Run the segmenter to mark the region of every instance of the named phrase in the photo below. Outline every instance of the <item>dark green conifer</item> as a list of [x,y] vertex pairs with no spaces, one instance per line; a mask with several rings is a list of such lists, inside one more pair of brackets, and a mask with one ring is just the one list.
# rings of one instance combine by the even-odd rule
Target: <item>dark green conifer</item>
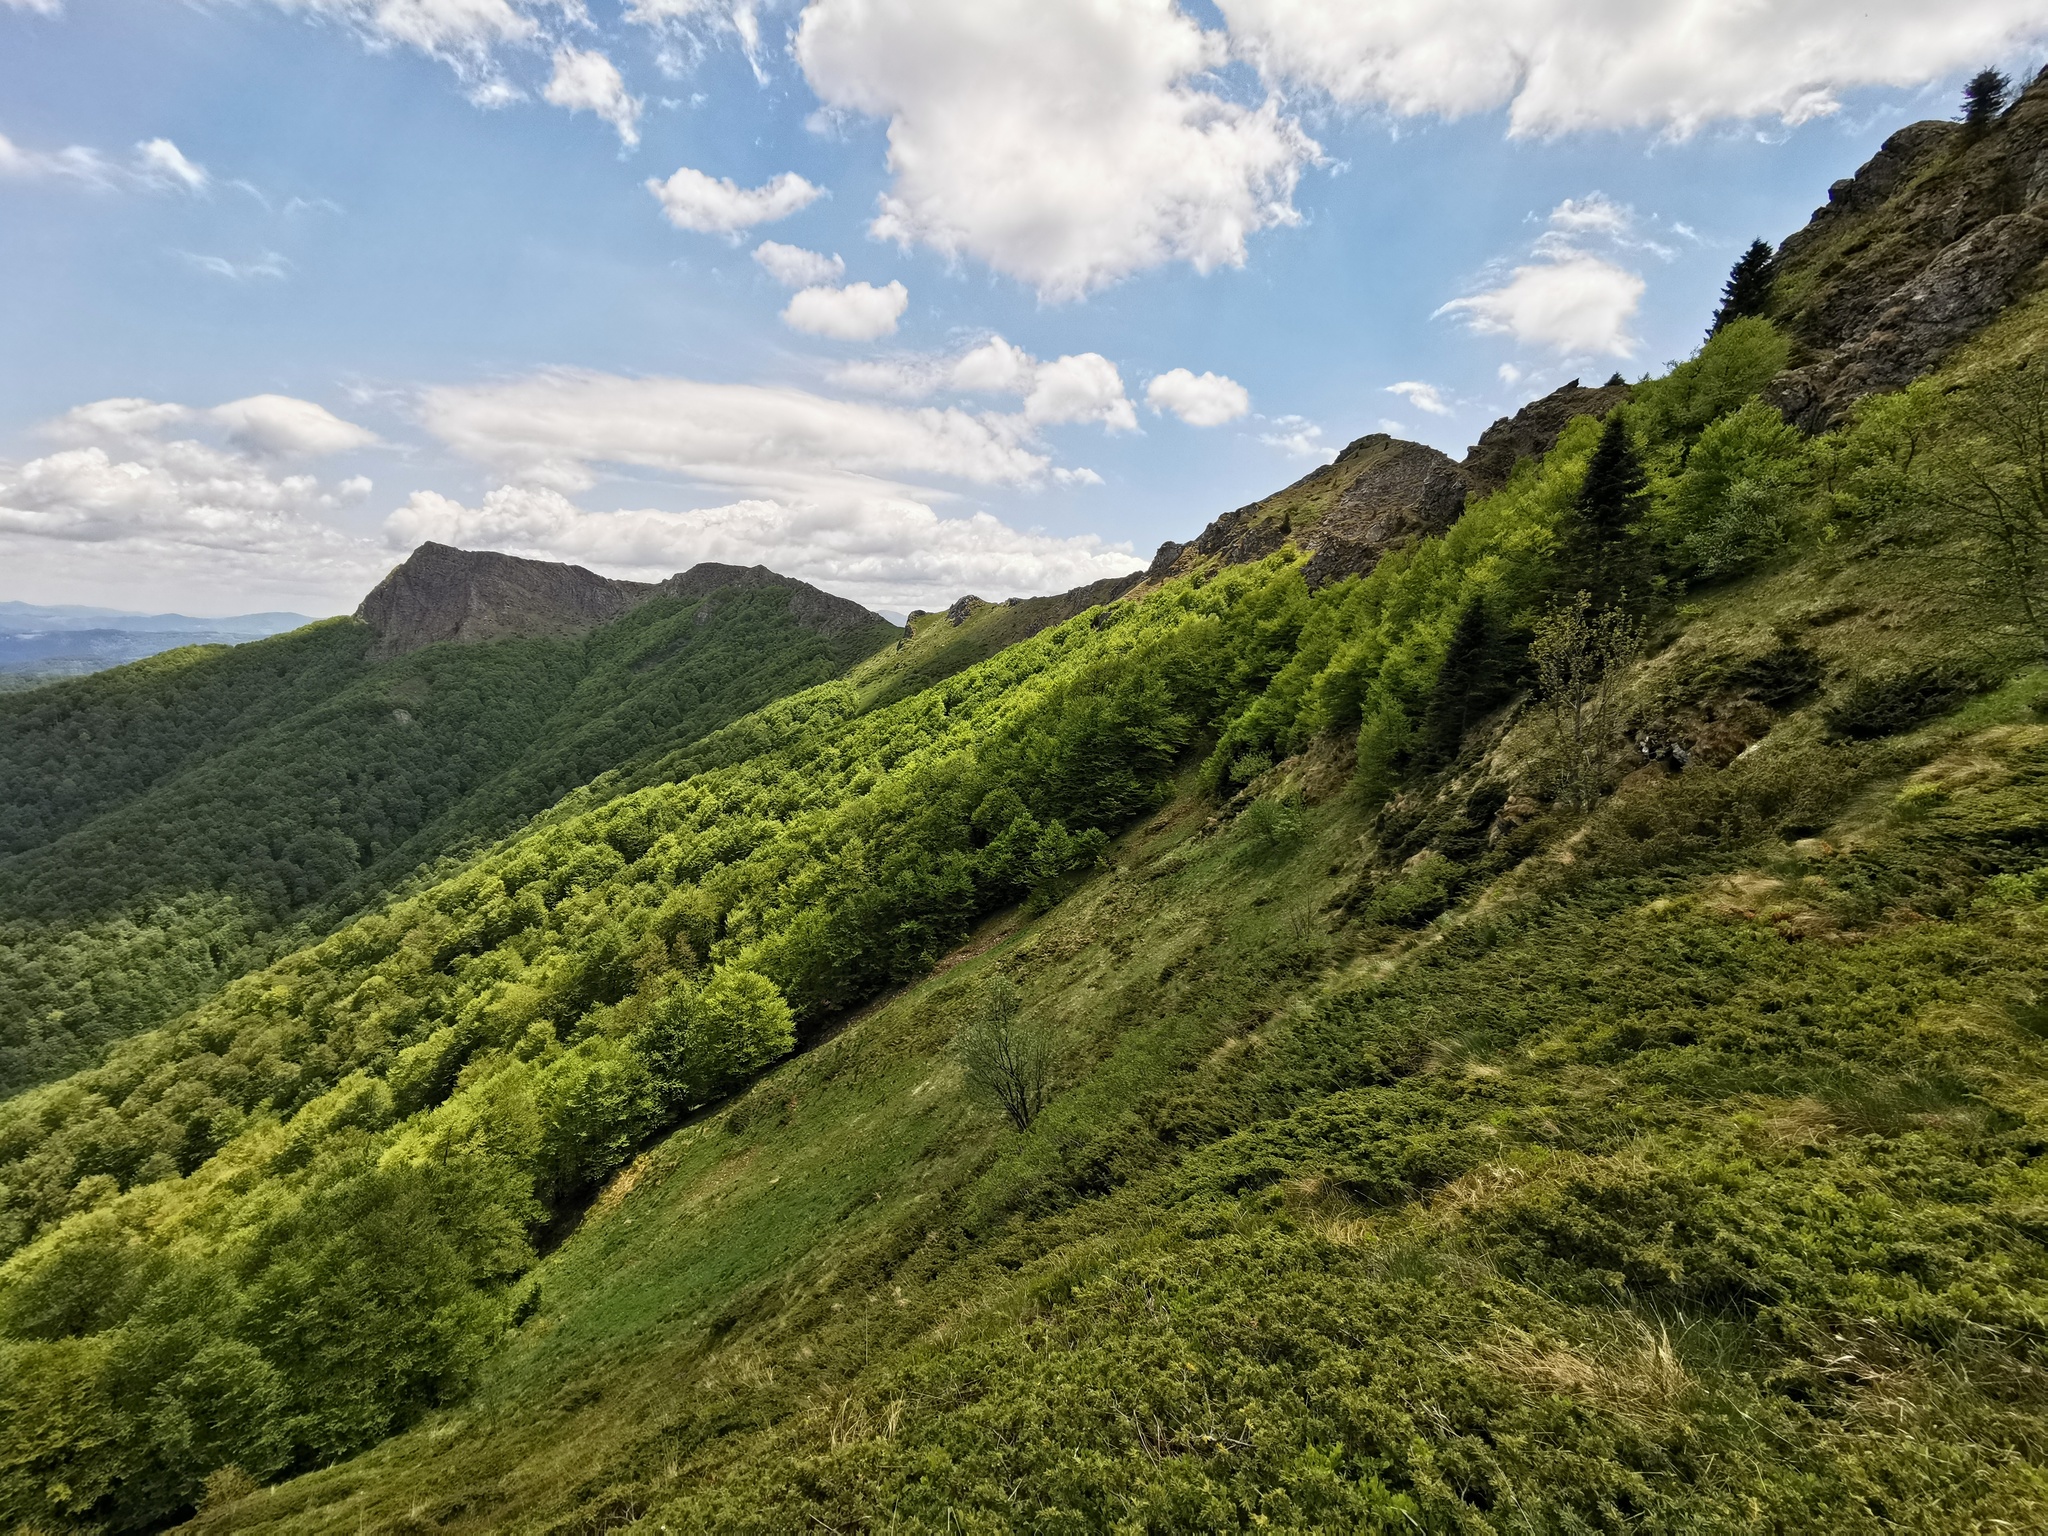
[[1988,127],[2004,108],[2010,85],[2008,77],[1993,68],[1986,68],[1977,73],[1966,85],[1963,98],[1963,122],[1971,129],[1980,131]]
[[1767,242],[1757,239],[1734,265],[1724,287],[1722,301],[1713,319],[1710,336],[1735,320],[1764,314],[1771,296],[1773,249]]
[[1641,590],[1640,557],[1630,533],[1648,505],[1648,480],[1625,420],[1625,413],[1618,409],[1608,414],[1602,436],[1591,458],[1575,507],[1573,525],[1565,542],[1562,573],[1568,589],[1591,592],[1597,606],[1605,606],[1628,592]]
[[1446,647],[1420,729],[1417,753],[1424,766],[1448,764],[1456,757],[1466,731],[1505,697],[1511,672],[1505,652],[1505,636],[1483,594],[1477,595],[1461,610]]

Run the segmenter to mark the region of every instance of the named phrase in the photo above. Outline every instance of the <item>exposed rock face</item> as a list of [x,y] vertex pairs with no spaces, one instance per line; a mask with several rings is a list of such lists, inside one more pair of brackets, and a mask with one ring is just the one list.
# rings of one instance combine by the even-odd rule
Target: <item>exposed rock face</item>
[[1370,570],[1389,549],[1414,537],[1441,532],[1463,511],[1467,485],[1460,467],[1436,449],[1374,433],[1347,446],[1337,459],[1269,498],[1218,517],[1190,545],[1164,546],[1145,577],[1155,579],[1179,575],[1211,561],[1227,566],[1263,558],[1291,541],[1311,556],[1304,572],[1312,587]]
[[607,578],[578,566],[454,548],[429,541],[421,546],[366,596],[356,613],[377,635],[372,654],[382,660],[440,642],[479,643],[510,638],[557,638],[578,635],[609,622],[656,596],[700,601],[696,621],[707,622],[721,594],[771,587],[788,590],[793,621],[823,634],[834,634],[886,622],[857,604],[759,566],[750,568],[706,562],[656,584]]
[[366,596],[355,614],[376,633],[373,655],[384,659],[440,642],[477,643],[515,637],[561,637],[579,634],[618,617],[656,592],[652,584],[612,580],[577,566],[525,559],[492,552],[464,551],[429,541],[421,545]]
[[1473,497],[1488,495],[1506,485],[1519,462],[1540,457],[1553,449],[1568,423],[1579,416],[1605,417],[1609,410],[1627,400],[1631,387],[1612,383],[1595,388],[1584,387],[1575,379],[1549,394],[1520,408],[1513,416],[1500,418],[1488,427],[1460,464]]
[[1894,134],[1855,176],[1838,182],[1807,226],[1787,239],[1778,253],[1773,318],[1796,343],[1795,365],[1767,393],[1789,419],[1811,431],[1827,428],[1864,394],[1900,387],[1938,366],[1952,349],[2042,282],[2048,253],[2048,83],[2038,79],[1988,131],[1976,136],[1955,122],[1916,122]]
[[[750,568],[705,561],[650,588],[651,594],[682,599],[715,599],[719,594],[768,587],[783,588],[790,593],[790,615],[797,624],[823,634],[836,634],[887,621],[858,604],[758,565]],[[698,609],[698,622],[707,622],[715,604],[707,601]]]

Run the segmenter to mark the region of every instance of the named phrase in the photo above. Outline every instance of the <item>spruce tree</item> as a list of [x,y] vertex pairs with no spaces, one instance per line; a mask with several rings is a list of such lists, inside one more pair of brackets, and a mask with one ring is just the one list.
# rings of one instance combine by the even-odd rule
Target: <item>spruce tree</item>
[[1598,606],[1605,607],[1627,592],[1640,593],[1643,583],[1631,530],[1644,513],[1648,499],[1648,479],[1627,427],[1624,411],[1618,409],[1608,414],[1601,439],[1592,456],[1575,507],[1574,523],[1563,552],[1564,576],[1569,588],[1589,592]]
[[1417,755],[1425,767],[1441,766],[1455,760],[1466,731],[1505,696],[1511,672],[1504,654],[1504,636],[1483,594],[1479,594],[1462,609],[1448,642],[1420,728]]
[[1764,315],[1771,294],[1773,250],[1767,242],[1757,239],[1734,265],[1724,286],[1722,302],[1714,317],[1709,335],[1713,335],[1735,320]]
[[2006,76],[1992,68],[1986,68],[1974,76],[1965,87],[1963,102],[1963,121],[1970,129],[1980,131],[1988,127],[2003,109],[2011,82]]

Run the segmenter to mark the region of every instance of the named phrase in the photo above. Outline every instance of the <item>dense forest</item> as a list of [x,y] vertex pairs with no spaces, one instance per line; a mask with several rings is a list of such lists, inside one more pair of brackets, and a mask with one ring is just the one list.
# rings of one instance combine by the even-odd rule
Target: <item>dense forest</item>
[[[588,738],[624,766],[488,845],[391,843],[463,857],[391,892],[69,1076],[0,1101],[0,1514],[33,1528],[524,1529],[2036,1529],[2048,1522],[2048,1185],[2048,294],[2022,299],[1929,374],[1802,431],[1767,396],[1814,351],[1765,282],[1692,356],[1563,434],[1438,535],[1312,589],[1299,548],[1151,583],[976,659],[969,626],[929,620],[902,645],[682,739]],[[285,851],[233,831],[195,882],[271,922]],[[1811,271],[1774,279],[1809,304]]]
[[885,623],[826,636],[790,620],[786,591],[761,587],[703,602],[661,598],[584,637],[438,646],[377,663],[365,625],[343,618],[238,648],[198,647],[0,701],[0,1093],[84,1066],[108,1043],[174,1017],[225,982],[375,902],[419,872],[498,837],[595,776],[671,752],[774,698],[830,677],[899,636]]

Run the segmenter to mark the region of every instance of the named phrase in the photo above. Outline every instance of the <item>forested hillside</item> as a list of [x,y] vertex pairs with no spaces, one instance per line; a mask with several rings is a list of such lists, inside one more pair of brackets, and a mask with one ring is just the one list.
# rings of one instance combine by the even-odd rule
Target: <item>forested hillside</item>
[[[108,1052],[103,1064],[0,1102],[0,1513],[33,1528],[363,1530],[2041,1529],[2048,1521],[2048,588],[2048,295],[2028,289],[1891,393],[1801,395],[1834,424],[1803,433],[1770,400],[1818,345],[1780,332],[1766,280],[1686,363],[1603,401],[1448,521],[1335,571],[1297,538],[1245,564],[1198,540],[1125,595],[1004,646],[1003,608],[924,619],[909,642],[571,794],[554,812]],[[2009,157],[2047,98],[1975,138],[1929,137],[1888,197]],[[1805,306],[1825,281],[1793,250],[1775,278]]]
[[165,1021],[275,951],[282,936],[315,936],[439,859],[501,835],[597,774],[683,745],[771,699],[829,677],[897,637],[882,621],[827,634],[792,620],[787,590],[760,588],[689,600],[661,597],[586,635],[433,646],[381,662],[373,659],[374,633],[346,618],[241,647],[195,647],[0,702],[0,1093],[82,1066],[109,1042]]

